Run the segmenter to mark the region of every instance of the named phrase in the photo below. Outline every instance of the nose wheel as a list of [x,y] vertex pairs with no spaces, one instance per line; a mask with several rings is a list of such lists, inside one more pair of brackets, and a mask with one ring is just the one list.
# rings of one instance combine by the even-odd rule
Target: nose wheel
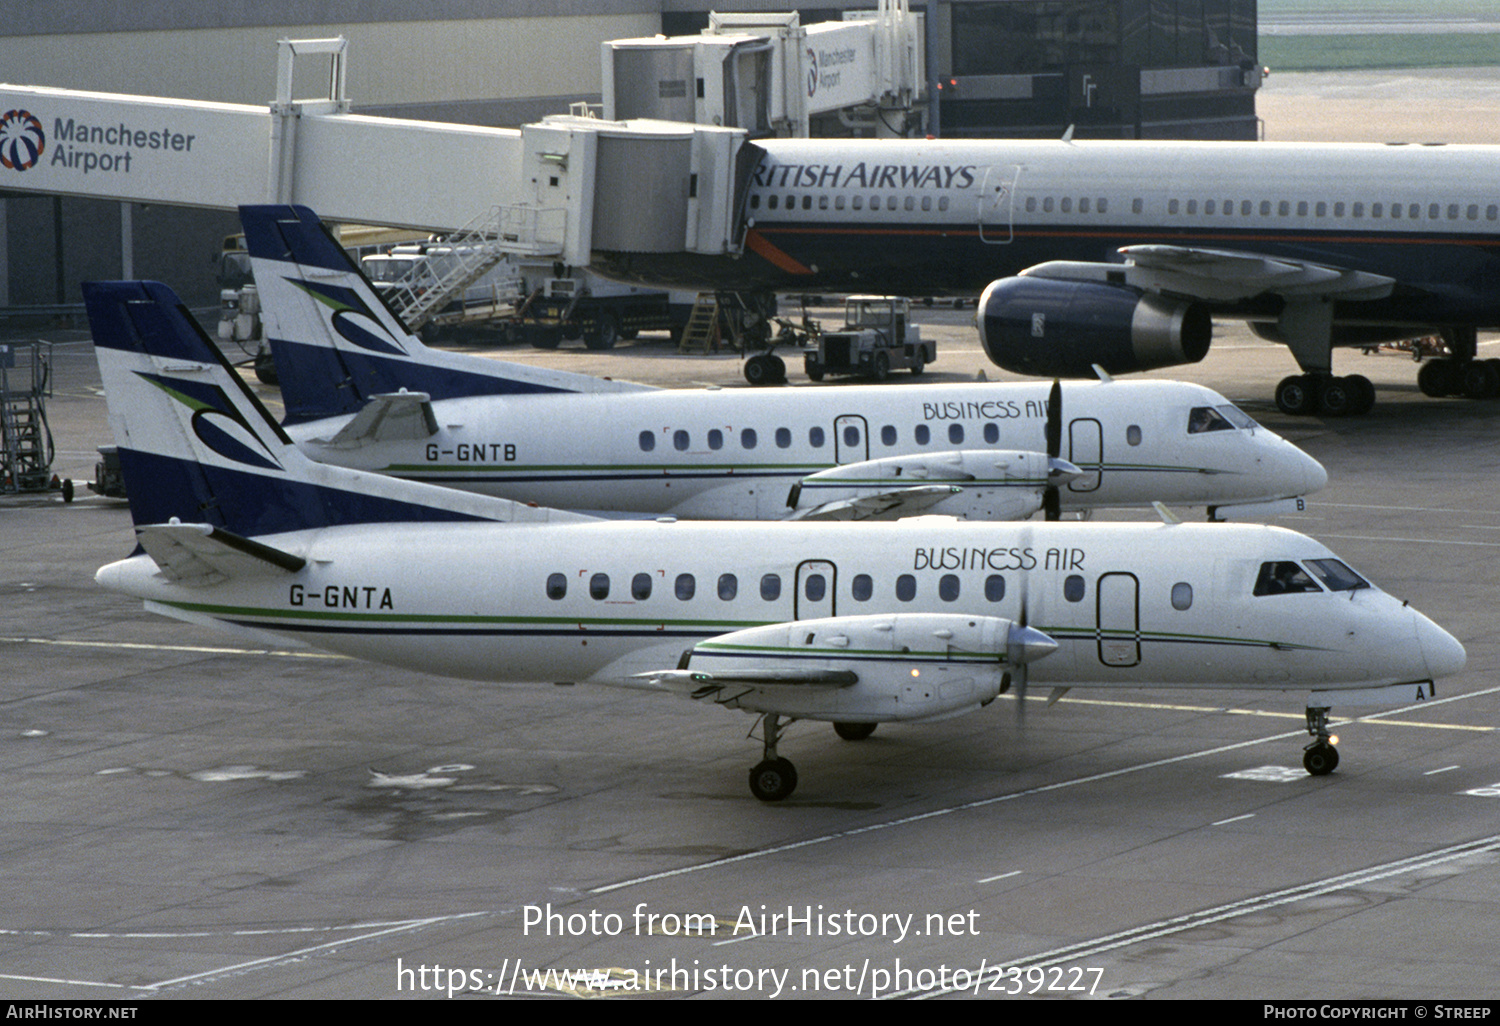
[[1327,721],[1328,707],[1307,707],[1306,712],[1308,733],[1314,737],[1314,741],[1305,748],[1303,761],[1305,770],[1311,775],[1316,776],[1327,775],[1335,770],[1339,762],[1339,754],[1327,729]]
[[796,771],[791,761],[778,757],[776,749],[777,743],[791,721],[784,725],[779,715],[768,713],[761,717],[763,740],[763,760],[750,771],[749,784],[751,792],[761,801],[770,802],[782,801],[791,795],[796,788],[798,780]]

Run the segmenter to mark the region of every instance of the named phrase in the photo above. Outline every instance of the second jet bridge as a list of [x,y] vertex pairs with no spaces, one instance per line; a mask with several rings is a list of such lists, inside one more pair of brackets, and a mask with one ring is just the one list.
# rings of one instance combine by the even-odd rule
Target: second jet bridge
[[750,173],[760,150],[747,143],[744,130],[659,121],[608,122],[593,117],[557,116],[522,128],[522,199],[507,210],[509,245],[533,255],[555,255],[568,265],[588,266],[596,253],[725,255],[739,252],[743,232],[742,211]]

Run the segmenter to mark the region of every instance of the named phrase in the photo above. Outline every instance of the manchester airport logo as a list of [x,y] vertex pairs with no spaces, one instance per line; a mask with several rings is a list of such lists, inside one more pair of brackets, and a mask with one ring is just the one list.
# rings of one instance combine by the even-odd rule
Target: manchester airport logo
[[46,147],[46,137],[40,120],[26,110],[9,110],[0,117],[0,164],[11,170],[24,171],[36,165]]

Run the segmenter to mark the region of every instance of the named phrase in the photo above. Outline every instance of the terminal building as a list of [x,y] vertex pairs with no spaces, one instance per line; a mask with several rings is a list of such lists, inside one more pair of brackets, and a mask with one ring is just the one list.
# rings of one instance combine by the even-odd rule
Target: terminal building
[[[186,6],[162,0],[125,5],[95,0],[60,5],[1,0],[0,75],[9,83],[243,104],[267,104],[275,94],[276,40],[344,35],[349,41],[347,92],[357,113],[496,126],[514,127],[601,97],[600,45],[604,40],[699,33],[715,5],[698,0],[431,0],[418,5],[392,0],[341,5],[305,0],[268,0],[255,4]],[[909,131],[953,137],[1046,137],[1072,129],[1078,138],[1256,139],[1255,95],[1260,83],[1255,0],[942,0],[910,5],[925,23],[926,94]],[[214,261],[222,238],[237,231],[236,218],[222,213],[8,193],[0,166],[0,308],[77,304],[77,282],[90,278],[151,277],[169,281],[195,306],[215,302]],[[797,10],[805,26],[873,6],[870,0],[835,0],[811,9],[765,0],[739,0],[721,6],[752,12]],[[830,119],[818,131],[844,131]]]

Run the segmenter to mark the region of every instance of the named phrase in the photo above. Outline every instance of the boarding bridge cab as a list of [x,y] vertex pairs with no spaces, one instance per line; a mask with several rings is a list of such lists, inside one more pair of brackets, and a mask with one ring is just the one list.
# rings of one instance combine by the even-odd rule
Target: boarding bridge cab
[[507,210],[502,230],[505,246],[519,252],[557,257],[570,266],[590,266],[596,253],[647,255],[723,256],[740,253],[742,196],[737,195],[736,182],[748,182],[748,172],[737,174],[738,165],[756,160],[760,150],[747,144],[744,130],[657,121],[612,121],[571,115],[554,116],[523,128],[523,190],[531,199]]

